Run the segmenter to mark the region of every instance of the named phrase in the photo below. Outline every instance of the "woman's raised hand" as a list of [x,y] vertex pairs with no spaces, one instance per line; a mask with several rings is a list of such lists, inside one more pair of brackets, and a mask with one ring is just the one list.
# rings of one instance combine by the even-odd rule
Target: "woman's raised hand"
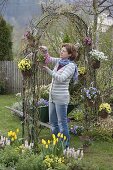
[[48,51],[48,50],[46,46],[39,46],[40,51],[44,53],[45,55]]

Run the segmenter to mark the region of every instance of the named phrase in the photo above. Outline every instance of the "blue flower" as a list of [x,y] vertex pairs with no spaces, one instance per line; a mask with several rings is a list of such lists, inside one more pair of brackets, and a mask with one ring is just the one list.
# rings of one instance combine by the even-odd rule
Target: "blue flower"
[[91,100],[96,99],[100,92],[94,87],[90,87],[88,88],[83,88],[81,91],[82,95],[81,95],[83,99],[87,98]]
[[36,106],[39,106],[37,107],[42,106],[48,106],[49,104],[50,103],[46,100],[42,98],[36,103]]

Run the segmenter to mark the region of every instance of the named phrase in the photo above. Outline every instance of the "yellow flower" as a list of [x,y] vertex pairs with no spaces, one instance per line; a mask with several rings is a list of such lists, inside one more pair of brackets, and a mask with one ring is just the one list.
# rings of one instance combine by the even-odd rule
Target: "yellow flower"
[[8,133],[8,137],[11,137],[12,135],[12,131],[9,131]]
[[58,142],[58,140],[60,139],[56,138],[56,142]]
[[63,138],[63,134],[61,134],[61,138]]
[[17,134],[19,131],[18,127],[16,130]]
[[48,140],[48,144],[50,144],[50,140]]
[[15,133],[14,139],[16,140],[17,139],[17,135]]
[[64,140],[66,140],[66,136],[64,136]]
[[23,59],[18,63],[18,67],[19,69],[24,71],[27,70],[31,69],[31,61],[28,59]]
[[53,145],[56,145],[56,140],[54,140],[53,143]]
[[59,158],[58,161],[58,163],[62,163],[62,158]]
[[106,110],[106,112],[111,113],[112,109],[111,111],[111,108],[110,104],[106,103],[102,103],[99,107],[99,111]]
[[79,76],[80,75],[82,75],[86,73],[86,68],[84,67],[78,67]]
[[52,134],[53,139],[55,140],[56,139],[55,134]]
[[45,146],[46,150],[48,147],[47,143]]
[[57,135],[59,138],[61,135],[60,131]]
[[46,142],[43,138],[42,140],[42,144],[46,145]]
[[14,141],[14,138],[12,136],[11,141]]
[[15,132],[12,132],[12,133],[13,138],[16,134]]

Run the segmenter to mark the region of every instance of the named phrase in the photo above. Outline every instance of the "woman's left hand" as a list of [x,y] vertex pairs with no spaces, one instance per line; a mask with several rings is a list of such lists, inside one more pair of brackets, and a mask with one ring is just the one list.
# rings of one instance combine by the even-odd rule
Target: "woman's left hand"
[[41,67],[46,71],[47,71],[51,76],[53,71],[49,68],[50,67],[45,66]]
[[43,65],[42,68],[46,71],[50,68],[48,67]]

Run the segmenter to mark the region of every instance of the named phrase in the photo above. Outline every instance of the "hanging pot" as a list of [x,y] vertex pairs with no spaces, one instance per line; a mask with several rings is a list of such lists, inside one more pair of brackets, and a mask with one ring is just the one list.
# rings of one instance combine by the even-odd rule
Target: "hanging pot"
[[93,107],[95,105],[95,101],[90,100],[92,99],[87,99],[87,104],[89,107]]
[[24,77],[31,77],[32,73],[32,71],[30,70],[24,70],[26,71],[22,71],[23,78]]
[[100,68],[100,61],[96,59],[93,59],[91,63],[91,65],[93,69],[97,69]]
[[106,119],[108,116],[108,112],[105,111],[107,110],[103,110],[99,111],[99,117],[102,117],[100,118]]

